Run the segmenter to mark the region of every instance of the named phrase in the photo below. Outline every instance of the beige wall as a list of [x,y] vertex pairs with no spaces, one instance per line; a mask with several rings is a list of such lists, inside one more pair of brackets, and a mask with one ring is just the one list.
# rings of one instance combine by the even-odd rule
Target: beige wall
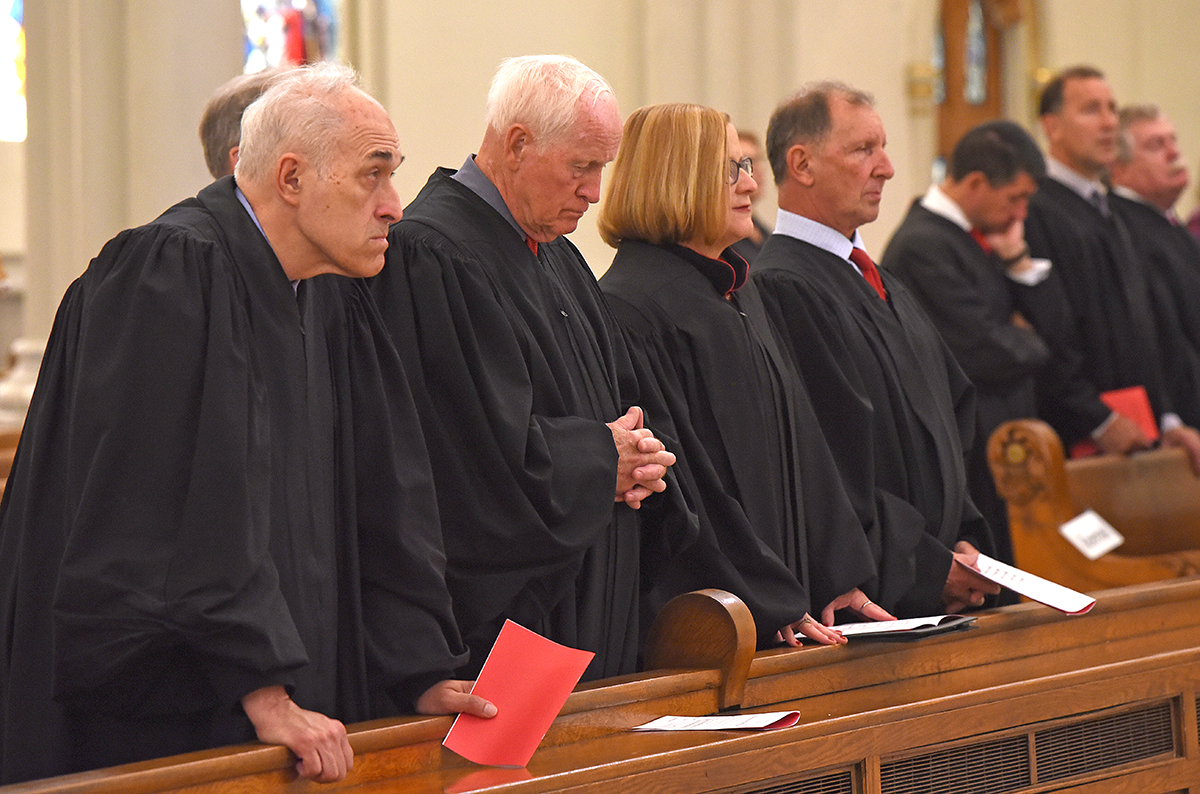
[[[407,160],[395,178],[403,198],[412,197],[436,165],[457,166],[482,136],[483,103],[491,73],[502,56],[542,51],[572,53],[610,79],[626,112],[649,102],[685,100],[711,104],[730,112],[738,124],[762,129],[775,102],[805,81],[841,78],[875,93],[898,174],[886,190],[879,220],[862,231],[873,250],[881,249],[911,198],[927,186],[934,134],[932,117],[911,109],[906,90],[906,67],[929,54],[938,0],[530,0],[518,4],[476,0],[404,3],[393,0],[345,0],[352,59],[397,121]],[[0,252],[27,247],[30,291],[25,325],[29,334],[44,336],[61,292],[103,242],[125,227],[146,221],[177,199],[193,194],[207,182],[196,133],[197,118],[208,92],[238,70],[240,23],[236,1],[168,5],[154,0],[68,0],[27,4],[31,138],[27,147],[26,238],[22,240],[20,186],[1,194]],[[1107,70],[1122,101],[1156,101],[1177,121],[1190,167],[1200,163],[1200,94],[1193,85],[1200,68],[1200,19],[1193,0],[1041,0],[1039,62],[1051,68],[1088,60]],[[590,213],[574,237],[598,271],[606,267],[612,252],[598,240]],[[1013,65],[1005,94],[1018,106],[1031,80],[1025,65]],[[1018,30],[1005,47],[1016,59],[1029,50],[1026,31]],[[0,179],[20,171],[21,162],[0,151]],[[1027,106],[1013,110],[1021,121]]]

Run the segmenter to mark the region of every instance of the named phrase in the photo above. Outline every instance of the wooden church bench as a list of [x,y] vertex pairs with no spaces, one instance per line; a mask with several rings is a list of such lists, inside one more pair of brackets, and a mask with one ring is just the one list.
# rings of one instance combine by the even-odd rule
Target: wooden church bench
[[[911,642],[853,641],[846,646],[755,651],[746,644],[744,605],[718,590],[689,594],[658,621],[646,657],[669,660],[672,667],[581,686],[574,692],[526,770],[478,768],[439,746],[451,718],[402,718],[351,727],[356,766],[344,782],[325,786],[296,779],[287,750],[254,745],[226,748],[14,786],[3,794],[159,793],[230,794],[237,792],[506,792],[792,792],[796,794],[888,794],[985,791],[1168,794],[1200,785],[1197,688],[1200,683],[1200,580],[1180,580],[1100,592],[1089,614],[1069,617],[1032,602],[985,612],[967,629]],[[727,709],[800,711],[797,727],[767,732],[630,732],[627,728],[661,714],[702,715],[718,713],[723,702]]]
[[[1193,474],[1185,453],[1178,449],[1160,449],[1127,456],[1108,455],[1065,461],[1062,444],[1050,426],[1036,420],[1016,420],[1000,426],[989,439],[988,456],[997,490],[1007,503],[1016,566],[1083,592],[1131,584],[1200,574],[1200,480]],[[1058,532],[1062,524],[1090,507],[1126,537],[1123,545],[1094,561],[1089,560]]]

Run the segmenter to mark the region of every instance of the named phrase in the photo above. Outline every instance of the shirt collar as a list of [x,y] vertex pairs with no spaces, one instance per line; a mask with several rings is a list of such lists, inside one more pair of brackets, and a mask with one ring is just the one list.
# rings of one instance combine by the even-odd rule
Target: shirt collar
[[[240,188],[235,185],[235,194],[241,204],[249,215],[260,232],[266,240],[265,233],[257,216],[247,198]],[[298,288],[299,280],[289,281],[295,293]],[[268,239],[268,245],[270,244]]]
[[1172,207],[1165,212],[1132,189],[1119,185],[1115,185],[1111,188],[1113,193],[1129,200],[1140,203],[1153,210],[1166,218],[1174,224],[1180,222]]
[[235,194],[240,202],[247,212],[260,232],[265,236],[265,233],[262,228],[261,224],[247,198],[240,188],[235,186]]
[[1097,192],[1105,195],[1108,191],[1102,181],[1089,179],[1052,157],[1047,157],[1047,175],[1066,186],[1086,200],[1091,201],[1091,195]]
[[934,183],[928,190],[920,201],[921,206],[933,213],[949,220],[964,230],[970,232],[972,225],[959,205],[938,185]]
[[858,271],[857,266],[848,259],[853,248],[866,248],[857,228],[852,239],[848,239],[845,235],[830,227],[808,218],[779,208],[774,232],[806,242],[831,253],[845,260]]
[[504,201],[497,187],[481,170],[477,165],[473,154],[468,156],[462,166],[451,178],[467,187],[475,193],[502,216],[514,229],[520,236],[520,240],[525,240],[527,236],[526,232],[521,228]]

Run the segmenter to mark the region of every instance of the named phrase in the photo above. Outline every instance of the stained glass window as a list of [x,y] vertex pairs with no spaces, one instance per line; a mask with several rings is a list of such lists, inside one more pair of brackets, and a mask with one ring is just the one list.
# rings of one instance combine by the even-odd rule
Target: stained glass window
[[23,142],[26,136],[25,62],[25,40],[23,28],[23,0],[0,0],[0,141]]
[[964,98],[969,104],[980,105],[987,101],[987,34],[982,3],[978,0],[973,0],[969,7],[966,41],[966,52]]
[[337,13],[339,0],[240,0],[246,28],[246,60],[244,72],[251,73],[278,66],[292,66],[323,60],[337,59],[338,34]]

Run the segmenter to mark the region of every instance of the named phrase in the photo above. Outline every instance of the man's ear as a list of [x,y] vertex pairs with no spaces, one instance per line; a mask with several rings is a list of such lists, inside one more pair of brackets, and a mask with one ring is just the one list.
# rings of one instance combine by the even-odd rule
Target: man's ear
[[800,184],[806,187],[811,187],[815,181],[815,177],[812,171],[811,151],[809,146],[805,144],[796,144],[787,150],[786,160],[788,175]]
[[510,126],[506,133],[504,141],[504,152],[505,160],[509,167],[514,169],[519,166],[525,157],[531,150],[533,146],[533,136],[525,125],[517,123]]
[[971,193],[977,193],[985,188],[991,188],[991,185],[986,176],[982,171],[972,171],[965,176],[962,181],[963,186]]
[[302,184],[301,176],[304,169],[304,164],[298,156],[292,153],[286,153],[280,157],[277,163],[276,180],[276,188],[283,201],[293,205],[298,202]]
[[1058,114],[1052,113],[1042,115],[1040,119],[1047,142],[1052,143],[1056,141],[1060,133],[1061,126]]

